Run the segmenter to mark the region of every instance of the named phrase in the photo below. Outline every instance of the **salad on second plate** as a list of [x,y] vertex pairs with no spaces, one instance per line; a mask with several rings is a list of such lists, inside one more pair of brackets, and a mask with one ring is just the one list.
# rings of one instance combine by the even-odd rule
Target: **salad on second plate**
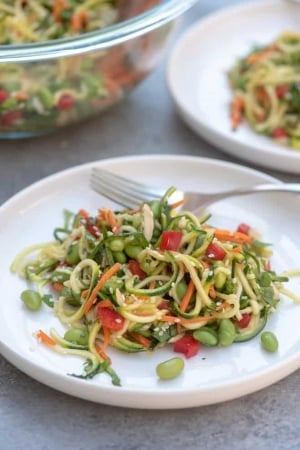
[[289,31],[285,31],[272,42],[266,45],[252,49],[249,54],[239,59],[229,71],[228,75],[233,97],[230,110],[232,130],[237,130],[244,119],[256,133],[268,136],[276,142],[286,145],[296,150],[300,150],[300,72],[299,68],[300,60],[300,33]]

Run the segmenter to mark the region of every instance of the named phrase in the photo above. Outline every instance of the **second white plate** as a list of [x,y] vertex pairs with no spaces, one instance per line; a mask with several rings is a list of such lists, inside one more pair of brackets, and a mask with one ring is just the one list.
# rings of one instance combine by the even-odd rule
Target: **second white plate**
[[286,0],[275,0],[263,1],[259,0],[244,5],[227,8],[204,19],[197,23],[180,38],[171,55],[168,67],[168,85],[176,106],[181,116],[188,125],[201,136],[225,152],[255,164],[277,170],[300,174],[300,152],[274,143],[270,138],[256,134],[246,125],[241,126],[235,133],[230,129],[229,107],[231,96],[226,73],[236,60],[249,52],[254,45],[262,45],[268,43],[286,29],[300,31],[299,19],[300,11],[300,5]]

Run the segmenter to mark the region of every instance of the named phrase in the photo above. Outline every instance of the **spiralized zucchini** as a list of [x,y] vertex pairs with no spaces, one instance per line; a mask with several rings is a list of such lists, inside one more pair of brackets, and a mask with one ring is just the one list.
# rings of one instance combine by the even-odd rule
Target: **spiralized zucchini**
[[2,45],[45,41],[72,36],[102,28],[115,22],[117,18],[116,0],[87,0],[83,1],[75,0],[14,0],[13,2],[8,0],[2,0],[0,3],[0,44]]
[[[16,258],[11,267],[12,271],[25,279],[31,287],[36,289],[46,304],[50,307],[49,296],[53,296],[54,313],[66,329],[65,336],[60,336],[55,329],[37,331],[37,338],[56,352],[80,356],[86,360],[84,373],[78,377],[90,378],[102,371],[109,373],[117,386],[121,382],[113,369],[108,355],[110,346],[128,353],[151,351],[167,345],[173,345],[176,351],[182,351],[188,358],[197,352],[190,353],[191,344],[198,346],[204,331],[206,341],[222,346],[252,338],[264,327],[270,314],[276,311],[281,292],[289,293],[282,287],[289,277],[277,275],[270,267],[271,246],[255,239],[253,231],[248,227],[234,231],[217,229],[208,223],[209,217],[201,220],[192,213],[169,206],[169,198],[176,188],[170,188],[162,199],[146,203],[136,210],[113,211],[102,207],[94,217],[83,209],[74,215],[66,211],[64,226],[54,230],[54,242],[32,246],[22,251]],[[186,341],[185,348],[178,349],[178,344]],[[213,340],[206,334],[213,334]],[[228,325],[231,334],[228,338]],[[300,301],[295,295],[293,300]]]
[[244,119],[256,133],[269,136],[278,142],[299,150],[300,144],[300,33],[290,31],[286,31],[269,44],[258,48],[254,48],[251,52],[237,61],[229,71],[228,76],[233,95],[231,106],[231,121],[232,129],[236,130]]

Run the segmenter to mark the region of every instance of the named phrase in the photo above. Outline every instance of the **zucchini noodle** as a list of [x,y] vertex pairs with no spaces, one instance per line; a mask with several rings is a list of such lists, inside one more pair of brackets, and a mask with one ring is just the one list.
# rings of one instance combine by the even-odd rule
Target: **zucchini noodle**
[[296,150],[300,150],[300,33],[286,31],[269,44],[261,47],[255,48],[248,54],[237,61],[229,71],[228,75],[233,97],[231,103],[231,125],[233,130],[237,130],[244,118],[256,133],[268,136],[282,144],[287,145]]
[[0,45],[45,41],[80,34],[102,28],[115,22],[117,18],[116,2],[109,0],[87,0],[83,1],[73,0],[56,0],[52,1],[46,0],[14,0],[13,2],[6,0],[0,1]]
[[[215,228],[208,223],[209,217],[202,221],[189,212],[179,211],[169,205],[169,198],[175,188],[170,188],[163,198],[146,203],[136,210],[113,211],[106,208],[100,208],[95,216],[82,209],[74,215],[66,211],[64,227],[53,230],[56,241],[32,246],[20,252],[12,263],[11,270],[26,280],[33,292],[38,293],[66,329],[64,336],[60,336],[55,329],[37,330],[36,335],[39,341],[58,353],[82,357],[85,361],[84,370],[79,378],[90,378],[103,371],[111,376],[113,384],[120,385],[120,380],[114,371],[108,354],[110,346],[127,353],[152,351],[168,345],[176,345],[183,337],[197,342],[197,333],[203,327],[217,336],[220,331],[220,325],[227,321],[233,329],[232,343],[246,341],[253,338],[264,328],[270,314],[275,312],[280,299],[280,294],[286,295],[296,302],[300,299],[283,286],[289,278],[275,273],[270,267],[270,245],[257,240],[255,231],[248,227],[247,232],[223,230]],[[300,273],[296,270],[289,273],[296,275]]]

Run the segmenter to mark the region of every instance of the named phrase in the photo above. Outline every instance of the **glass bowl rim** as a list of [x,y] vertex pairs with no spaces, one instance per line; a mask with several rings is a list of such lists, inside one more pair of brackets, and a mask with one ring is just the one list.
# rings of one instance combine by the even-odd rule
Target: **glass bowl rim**
[[135,17],[112,25],[99,30],[81,34],[73,37],[32,43],[9,45],[0,45],[0,63],[11,62],[22,62],[39,61],[53,59],[86,53],[107,48],[119,44],[128,40],[142,35],[162,26],[171,21],[191,7],[199,0],[163,0],[160,4]]

